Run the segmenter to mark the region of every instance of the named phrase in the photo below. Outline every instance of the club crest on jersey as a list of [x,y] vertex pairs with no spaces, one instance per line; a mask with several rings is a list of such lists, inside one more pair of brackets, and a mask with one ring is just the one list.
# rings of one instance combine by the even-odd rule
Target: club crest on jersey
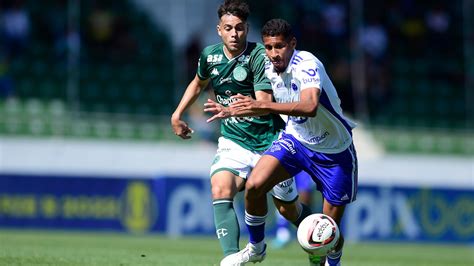
[[244,81],[247,77],[247,71],[244,67],[240,66],[238,66],[234,69],[233,74],[233,78],[237,81]]
[[292,81],[291,86],[291,87],[293,91],[297,91],[298,90],[298,86],[294,83]]

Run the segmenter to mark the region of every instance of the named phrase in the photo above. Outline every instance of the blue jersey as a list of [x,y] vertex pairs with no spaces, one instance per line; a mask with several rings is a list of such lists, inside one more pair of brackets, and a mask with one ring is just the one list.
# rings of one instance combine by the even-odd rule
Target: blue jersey
[[281,73],[277,73],[274,69],[272,63],[267,64],[265,72],[267,76],[271,81],[273,93],[276,101],[281,103],[296,102],[300,100],[300,96],[302,91],[309,88],[319,88],[321,93],[316,117],[300,117],[281,115],[286,124],[285,132],[292,135],[311,150],[328,153],[337,153],[347,149],[352,142],[351,130],[355,127],[354,123],[344,116],[340,104],[340,100],[334,86],[328,76],[323,65],[315,56],[308,52],[295,50],[291,59],[289,65],[285,71]]
[[311,88],[319,88],[321,92],[316,117],[300,117],[281,115],[286,122],[285,132],[272,145],[264,154],[277,158],[290,175],[295,176],[303,170],[310,175],[327,201],[336,206],[344,205],[355,200],[357,192],[357,158],[352,139],[352,129],[356,125],[343,115],[338,96],[336,90],[326,72],[323,65],[315,56],[308,52],[295,50],[286,70],[280,74],[276,72],[270,62],[266,67],[266,75],[270,79],[275,100],[280,103],[295,102],[300,100],[301,91]]

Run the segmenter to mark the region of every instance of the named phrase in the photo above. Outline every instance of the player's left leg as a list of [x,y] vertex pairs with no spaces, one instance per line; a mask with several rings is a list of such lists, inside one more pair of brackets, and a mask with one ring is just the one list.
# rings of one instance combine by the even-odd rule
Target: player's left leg
[[[315,153],[314,155],[319,162],[319,167],[316,172],[323,196],[323,213],[332,217],[340,228],[341,222],[346,205],[356,200],[358,174],[357,159],[353,144],[343,152],[336,154],[331,154]],[[343,233],[340,229],[340,240],[334,249],[326,256],[326,265],[335,266],[340,265],[344,240]]]
[[[337,224],[340,228],[341,221],[345,210],[345,205],[336,206],[324,199],[323,206],[323,213],[330,216]],[[342,254],[342,250],[344,243],[344,238],[341,230],[339,240],[337,244],[333,250],[327,254],[326,259],[326,265],[332,266],[336,266],[340,265],[340,261]],[[321,261],[325,262],[323,259]]]
[[[290,226],[288,222],[290,222],[297,228],[303,219],[312,214],[312,210],[307,205],[303,203],[298,200],[291,202],[286,202],[279,199],[273,196],[273,201],[278,211],[279,215],[285,222],[283,229],[288,233],[286,241],[289,242],[291,239],[291,232],[289,226]],[[276,229],[282,230],[282,227]],[[277,233],[278,235],[278,230]]]

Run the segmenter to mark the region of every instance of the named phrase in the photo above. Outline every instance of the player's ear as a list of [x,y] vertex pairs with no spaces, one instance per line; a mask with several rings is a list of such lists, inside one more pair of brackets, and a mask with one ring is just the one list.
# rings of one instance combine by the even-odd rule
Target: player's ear
[[220,25],[218,24],[216,27],[217,32],[219,36],[222,36],[220,29]]
[[290,42],[290,45],[292,49],[295,49],[296,47],[297,41],[295,37],[293,37]]

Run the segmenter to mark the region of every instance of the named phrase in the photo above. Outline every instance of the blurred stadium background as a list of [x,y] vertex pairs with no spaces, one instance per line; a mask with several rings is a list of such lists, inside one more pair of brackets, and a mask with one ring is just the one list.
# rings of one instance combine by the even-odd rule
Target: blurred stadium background
[[[207,125],[199,104],[189,113],[188,120],[196,131],[191,141],[181,141],[172,134],[169,118],[194,73],[199,52],[206,45],[220,41],[215,30],[219,0],[200,1],[194,0],[0,0],[0,229],[48,229],[158,233],[166,236],[195,235],[207,237],[213,234],[213,222],[208,183],[208,169],[213,157],[218,132],[215,124]],[[473,247],[474,236],[474,0],[435,1],[315,0],[261,0],[251,1],[250,40],[259,41],[259,30],[265,21],[274,17],[284,17],[295,27],[299,49],[311,51],[323,61],[338,90],[345,112],[360,124],[354,135],[360,158],[360,190],[357,202],[349,208],[343,225],[352,243],[368,241],[458,244]],[[11,234],[0,230],[0,242],[12,238]],[[467,256],[465,265],[473,264],[474,256]]]

